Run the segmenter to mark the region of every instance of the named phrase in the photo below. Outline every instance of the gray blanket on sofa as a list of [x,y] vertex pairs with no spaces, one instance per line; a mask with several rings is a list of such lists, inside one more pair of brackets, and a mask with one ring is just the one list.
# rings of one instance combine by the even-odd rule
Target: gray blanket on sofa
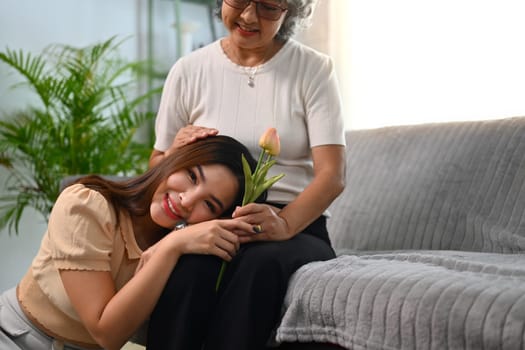
[[525,349],[525,118],[511,118],[497,121],[433,124],[347,132],[347,187],[330,209],[332,213],[329,226],[332,241],[339,256],[331,261],[308,264],[297,271],[290,282],[284,305],[282,322],[277,330],[276,339],[281,342],[328,342],[352,349]]
[[314,263],[304,266],[294,276],[286,299],[287,311],[278,332],[278,338],[303,342],[328,342],[338,344],[350,349],[524,349],[525,291],[525,268],[523,255],[501,254],[481,254],[473,256],[469,252],[435,251],[381,253],[359,256],[342,256],[325,263]]

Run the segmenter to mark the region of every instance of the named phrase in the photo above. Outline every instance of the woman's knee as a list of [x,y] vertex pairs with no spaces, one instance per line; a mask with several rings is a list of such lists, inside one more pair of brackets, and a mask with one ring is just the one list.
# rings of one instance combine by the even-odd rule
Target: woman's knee
[[327,260],[335,256],[332,248],[322,240],[314,236],[306,234],[300,234],[290,240],[277,242],[260,242],[251,244],[241,249],[238,258],[242,259],[243,263],[252,266],[272,266],[275,268],[279,266],[299,266],[312,261]]
[[221,262],[217,257],[202,255],[182,255],[169,277],[163,292],[163,295],[167,294],[172,295],[178,291],[203,288],[208,288],[212,285],[211,281],[218,275]]

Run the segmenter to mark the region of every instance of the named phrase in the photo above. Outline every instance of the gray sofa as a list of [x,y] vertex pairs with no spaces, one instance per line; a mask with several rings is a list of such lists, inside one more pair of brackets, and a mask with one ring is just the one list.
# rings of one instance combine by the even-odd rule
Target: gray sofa
[[283,316],[275,337],[283,344],[281,348],[406,349],[525,349],[525,117],[491,121],[463,122],[391,127],[379,129],[347,132],[347,188],[330,208],[332,215],[329,221],[331,238],[338,257],[330,261],[311,263],[298,270],[291,279],[283,308]]

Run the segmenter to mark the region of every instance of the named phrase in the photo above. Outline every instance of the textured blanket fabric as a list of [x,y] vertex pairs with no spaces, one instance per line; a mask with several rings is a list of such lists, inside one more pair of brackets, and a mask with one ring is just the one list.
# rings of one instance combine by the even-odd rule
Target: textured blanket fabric
[[358,256],[341,256],[331,261],[306,265],[297,272],[292,279],[286,302],[287,308],[276,338],[281,341],[318,342],[330,342],[352,349],[524,349],[525,307],[525,269],[523,255],[432,251],[383,253]]
[[432,124],[347,132],[347,184],[345,190],[330,208],[333,217],[327,222],[332,241],[339,256],[331,261],[308,264],[297,271],[290,282],[283,309],[284,315],[275,338],[281,342],[328,342],[338,344],[348,349],[525,349],[525,118],[511,118],[496,121]]
[[410,249],[445,249],[496,252],[516,252],[525,251],[525,117],[493,121],[433,124],[347,132],[347,184],[345,190],[331,208],[334,217],[327,223],[335,249],[377,250]]

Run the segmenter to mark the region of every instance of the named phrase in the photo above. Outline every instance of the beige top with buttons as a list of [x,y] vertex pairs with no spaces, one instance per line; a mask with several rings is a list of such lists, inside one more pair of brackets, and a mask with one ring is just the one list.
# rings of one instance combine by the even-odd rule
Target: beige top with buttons
[[119,225],[117,226],[117,217],[112,205],[98,192],[87,188],[83,185],[76,184],[67,188],[61,193],[54,206],[49,219],[48,228],[42,240],[40,248],[29,270],[23,278],[18,287],[17,293],[20,305],[30,320],[39,328],[55,338],[86,347],[97,347],[95,342],[81,322],[66,293],[59,274],[60,269],[99,271],[107,271],[111,273],[117,290],[130,280],[139,261],[142,252],[135,239],[131,220],[127,214],[121,211]]

